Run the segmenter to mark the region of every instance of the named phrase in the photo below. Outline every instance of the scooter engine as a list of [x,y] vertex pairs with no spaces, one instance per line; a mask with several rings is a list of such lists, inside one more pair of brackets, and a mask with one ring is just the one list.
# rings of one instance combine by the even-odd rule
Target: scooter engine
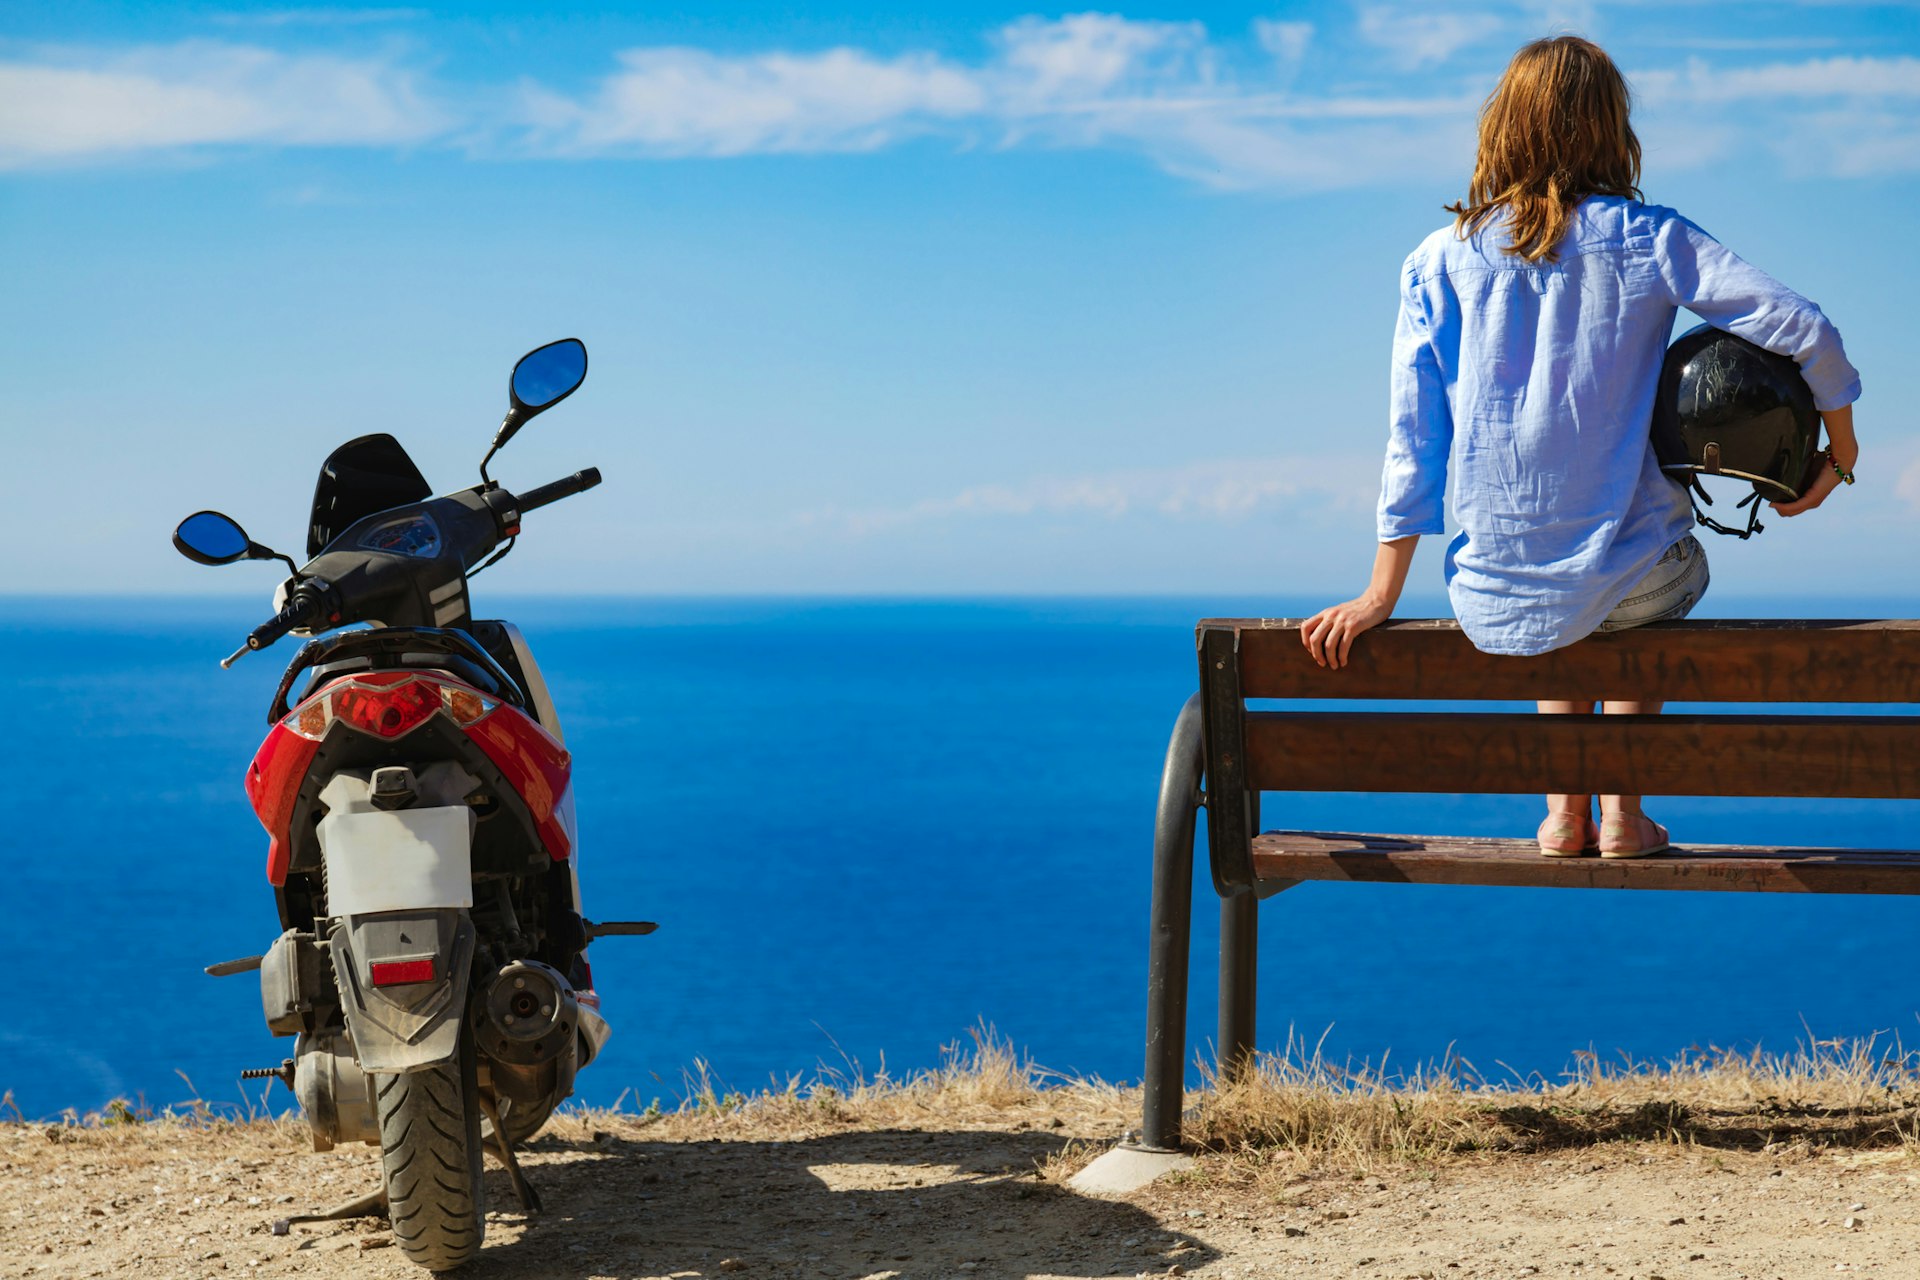
[[292,1087],[312,1131],[315,1151],[327,1151],[342,1142],[379,1143],[380,1129],[373,1101],[371,1079],[356,1062],[351,1043],[342,1030],[316,1033],[302,1032],[296,1043]]

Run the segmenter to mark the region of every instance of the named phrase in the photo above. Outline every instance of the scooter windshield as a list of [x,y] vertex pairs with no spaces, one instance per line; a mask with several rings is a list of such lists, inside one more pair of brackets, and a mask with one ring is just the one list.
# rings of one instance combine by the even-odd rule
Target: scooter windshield
[[433,496],[430,485],[396,439],[389,434],[379,433],[360,437],[337,447],[322,465],[316,487],[307,546],[308,559],[318,556],[339,534],[364,517],[399,506],[422,501]]

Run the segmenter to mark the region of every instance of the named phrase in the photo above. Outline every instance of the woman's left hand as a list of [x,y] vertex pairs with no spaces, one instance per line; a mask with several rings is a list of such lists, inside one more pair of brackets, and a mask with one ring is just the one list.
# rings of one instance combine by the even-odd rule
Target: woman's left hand
[[1355,637],[1391,617],[1392,605],[1368,594],[1353,600],[1324,609],[1303,623],[1301,629],[1303,644],[1319,665],[1336,669],[1345,666]]

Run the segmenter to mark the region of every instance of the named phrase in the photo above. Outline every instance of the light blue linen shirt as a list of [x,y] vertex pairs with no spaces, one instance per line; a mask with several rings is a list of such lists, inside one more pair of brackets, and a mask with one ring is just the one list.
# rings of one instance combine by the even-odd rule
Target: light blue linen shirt
[[1463,242],[1450,224],[1427,237],[1404,264],[1391,381],[1391,429],[1378,512],[1379,540],[1443,532],[1448,475],[1460,531],[1447,549],[1446,578],[1457,619],[1478,649],[1503,654],[1538,654],[1586,637],[1694,523],[1685,489],[1660,471],[1649,437],[1659,371],[1678,307],[1797,362],[1821,411],[1844,406],[1859,396],[1860,378],[1844,354],[1839,333],[1817,306],[1744,261],[1673,210],[1618,197],[1593,196],[1579,204],[1556,261],[1532,264],[1501,250],[1509,240],[1497,217]]

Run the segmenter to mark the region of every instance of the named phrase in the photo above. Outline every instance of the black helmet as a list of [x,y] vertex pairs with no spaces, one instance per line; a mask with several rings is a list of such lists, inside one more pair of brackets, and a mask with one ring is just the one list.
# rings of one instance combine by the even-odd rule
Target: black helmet
[[[1817,449],[1821,423],[1813,396],[1794,360],[1704,323],[1683,334],[1668,348],[1660,377],[1651,428],[1652,442],[1663,471],[1695,490],[1699,521],[1719,532],[1745,537],[1759,531],[1759,501],[1793,502],[1805,491],[1825,456]],[[1698,479],[1705,474],[1733,476],[1750,482],[1754,492],[1739,505],[1754,507],[1745,531],[1725,527],[1698,510],[1700,500],[1711,503]]]

